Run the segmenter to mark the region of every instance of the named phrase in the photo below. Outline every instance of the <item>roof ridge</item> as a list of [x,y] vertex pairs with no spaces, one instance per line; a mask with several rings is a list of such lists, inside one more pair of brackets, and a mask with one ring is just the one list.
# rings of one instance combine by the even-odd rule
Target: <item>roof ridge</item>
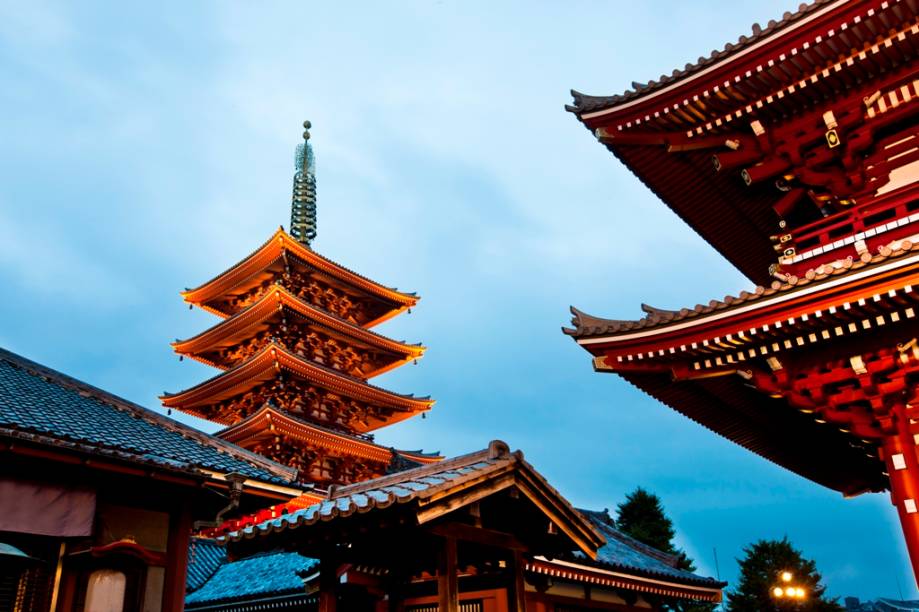
[[296,475],[296,470],[272,461],[262,456],[200,431],[152,410],[94,386],[90,384],[38,363],[16,353],[0,347],[0,358],[30,373],[44,378],[53,384],[76,392],[128,413],[151,424],[192,439],[202,444],[234,456],[292,482]]
[[328,499],[331,500],[361,492],[376,489],[428,474],[446,471],[454,468],[489,459],[496,460],[518,461],[519,458],[516,453],[511,453],[507,444],[500,440],[492,440],[486,449],[473,452],[442,461],[425,465],[367,481],[339,487],[332,485],[328,491]]
[[574,104],[565,106],[567,111],[578,114],[612,108],[619,104],[635,99],[671,84],[691,77],[709,66],[728,59],[747,48],[793,26],[804,17],[820,9],[836,0],[814,0],[800,4],[795,12],[785,11],[780,20],[770,20],[765,28],[755,21],[751,27],[751,35],[741,34],[736,42],[726,42],[722,49],[713,49],[708,56],[700,56],[695,63],[687,62],[682,70],[674,69],[670,75],[661,74],[657,80],[650,80],[646,83],[632,82],[631,87],[622,93],[606,96],[585,94],[572,89],[571,94]]
[[753,291],[742,290],[736,295],[726,295],[722,300],[712,299],[707,305],[699,304],[670,312],[675,314],[669,317],[656,316],[657,309],[641,318],[632,320],[608,319],[588,315],[571,306],[574,329],[563,327],[563,333],[578,338],[596,335],[612,334],[654,327],[661,327],[691,318],[708,315],[714,312],[729,309],[753,301],[764,299],[780,293],[789,293],[811,284],[823,282],[863,268],[869,267],[919,251],[919,240],[915,243],[905,238],[880,246],[875,254],[863,253],[858,259],[850,256],[821,264],[804,272],[801,276],[777,273],[772,283],[767,287],[758,284]]

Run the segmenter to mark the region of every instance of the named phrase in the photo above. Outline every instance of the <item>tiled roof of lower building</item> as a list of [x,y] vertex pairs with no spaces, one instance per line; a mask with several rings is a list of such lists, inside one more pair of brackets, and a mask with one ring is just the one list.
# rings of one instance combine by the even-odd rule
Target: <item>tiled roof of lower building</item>
[[297,474],[294,470],[192,428],[8,351],[0,349],[0,436],[13,437],[116,458],[132,462],[149,464],[166,469],[190,472],[205,470],[222,473],[238,472],[251,479],[280,484],[290,484]]
[[318,570],[318,561],[292,552],[266,552],[221,565],[203,585],[186,596],[186,605],[190,607],[197,605],[228,601],[236,601],[305,592],[304,579],[311,573]]
[[588,519],[579,513],[539,474],[524,459],[521,451],[511,452],[507,444],[499,440],[493,440],[487,449],[424,466],[345,486],[330,488],[327,499],[301,510],[220,536],[217,541],[237,542],[246,539],[269,536],[275,533],[368,512],[399,504],[403,505],[429,503],[465,486],[470,486],[513,473],[527,479],[542,491],[554,506],[555,520],[568,526],[572,541],[583,550],[592,554],[603,544],[603,539]]
[[226,548],[217,544],[212,540],[201,538],[193,538],[189,546],[186,579],[186,592],[192,592],[202,587],[217,571],[227,560]]
[[607,512],[580,510],[582,514],[588,518],[593,526],[606,538],[606,544],[599,549],[596,560],[590,560],[581,554],[575,554],[581,563],[621,570],[627,572],[635,572],[644,576],[673,578],[681,582],[719,588],[725,584],[713,578],[703,576],[676,568],[677,557],[651,547],[627,535],[616,528]]

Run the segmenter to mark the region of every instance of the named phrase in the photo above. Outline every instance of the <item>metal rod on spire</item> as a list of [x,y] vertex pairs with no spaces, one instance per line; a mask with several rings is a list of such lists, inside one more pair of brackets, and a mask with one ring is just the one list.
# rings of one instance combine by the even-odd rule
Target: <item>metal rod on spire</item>
[[297,146],[295,161],[295,173],[293,181],[293,187],[290,232],[291,236],[308,247],[317,234],[316,188],[315,163],[312,147],[309,142],[311,121],[304,121],[303,126],[305,130],[303,134],[304,142]]

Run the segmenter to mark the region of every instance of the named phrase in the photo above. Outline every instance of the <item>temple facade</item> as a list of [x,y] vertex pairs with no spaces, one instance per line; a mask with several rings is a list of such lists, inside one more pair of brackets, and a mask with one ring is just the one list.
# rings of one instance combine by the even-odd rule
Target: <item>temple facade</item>
[[222,370],[220,374],[191,388],[161,397],[164,405],[226,426],[217,436],[297,470],[301,481],[323,487],[353,483],[384,475],[392,466],[425,464],[440,459],[436,456],[391,449],[374,444],[372,431],[429,410],[434,400],[395,393],[370,384],[371,378],[423,356],[424,346],[395,341],[372,331],[372,327],[417,305],[419,297],[374,282],[319,255],[309,246],[316,235],[316,190],[315,167],[308,128],[297,151],[292,202],[291,234],[281,228],[245,259],[197,288],[182,293],[190,307],[198,306],[223,320],[195,337],[173,343],[175,352]]
[[575,92],[570,112],[611,152],[701,236],[756,284],[756,288],[688,308],[664,309],[643,305],[644,317],[634,320],[606,319],[573,309],[573,328],[563,330],[592,355],[596,371],[616,373],[659,400],[722,435],[776,463],[847,496],[887,490],[896,506],[915,572],[919,577],[919,358],[916,286],[919,274],[919,6],[914,0],[860,0],[833,2],[818,0],[761,27],[709,56],[617,96],[589,96]]

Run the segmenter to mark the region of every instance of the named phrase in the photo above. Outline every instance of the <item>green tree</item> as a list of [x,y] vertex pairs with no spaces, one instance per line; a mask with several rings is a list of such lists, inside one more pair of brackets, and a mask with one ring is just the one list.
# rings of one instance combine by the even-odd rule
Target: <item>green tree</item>
[[[641,542],[657,549],[677,556],[677,568],[692,572],[696,570],[693,561],[672,543],[675,533],[672,521],[666,514],[659,497],[641,487],[637,487],[632,493],[627,494],[625,501],[617,506],[616,526],[621,531]],[[667,602],[663,609],[679,612],[708,612],[715,609],[714,604],[685,602]]]
[[[803,558],[802,553],[793,547],[786,537],[781,540],[761,540],[744,548],[745,558],[738,560],[740,567],[740,578],[735,591],[728,593],[728,609],[732,612],[769,612],[784,611],[807,612],[832,612],[844,610],[834,599],[827,597],[814,561]],[[791,585],[803,588],[806,594],[804,599],[774,597],[773,589],[784,584],[781,577],[783,572],[789,572],[792,576]]]

